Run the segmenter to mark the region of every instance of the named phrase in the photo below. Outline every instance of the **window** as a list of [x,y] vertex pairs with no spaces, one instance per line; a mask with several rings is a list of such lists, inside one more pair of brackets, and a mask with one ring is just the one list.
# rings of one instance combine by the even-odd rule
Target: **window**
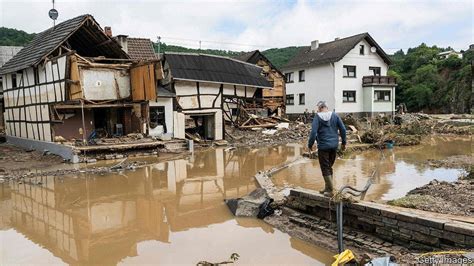
[[356,77],[356,66],[354,66],[344,65],[343,68],[344,74],[343,72],[343,77]]
[[159,125],[162,125],[163,127],[164,132],[166,133],[167,131],[165,120],[165,107],[163,106],[154,106],[149,108],[150,116],[150,128],[154,129],[155,128]]
[[288,94],[286,97],[286,105],[294,105],[294,94]]
[[356,102],[356,91],[343,91],[343,102]]
[[391,101],[391,91],[374,90],[374,101]]
[[360,55],[364,55],[365,53],[365,46],[364,45],[360,45],[359,49]]
[[379,67],[369,67],[369,71],[372,76],[380,76],[381,74],[381,68]]
[[18,74],[15,73],[11,74],[12,82],[12,88],[16,88],[17,86],[17,75]]
[[302,93],[300,94],[299,95],[299,105],[304,105],[305,103],[305,95],[306,94]]
[[304,82],[305,80],[305,70],[300,70],[299,73],[299,82]]
[[285,78],[287,83],[291,83],[294,82],[294,74],[292,71],[291,73],[287,73],[285,74]]

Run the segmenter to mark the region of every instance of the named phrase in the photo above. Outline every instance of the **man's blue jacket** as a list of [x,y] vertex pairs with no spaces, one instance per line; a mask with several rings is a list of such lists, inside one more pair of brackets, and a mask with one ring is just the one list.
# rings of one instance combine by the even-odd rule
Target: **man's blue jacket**
[[309,139],[308,143],[308,147],[311,149],[315,141],[317,142],[318,149],[323,150],[338,149],[339,138],[338,129],[342,139],[342,144],[345,145],[346,143],[346,129],[340,117],[336,113],[332,112],[323,112],[321,113],[317,113],[314,118],[312,124],[312,128]]

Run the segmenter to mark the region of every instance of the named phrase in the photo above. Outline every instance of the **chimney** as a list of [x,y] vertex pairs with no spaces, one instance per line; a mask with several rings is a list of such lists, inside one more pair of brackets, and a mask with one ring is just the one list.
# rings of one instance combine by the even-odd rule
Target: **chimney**
[[319,48],[319,40],[315,40],[311,42],[311,50],[315,50]]
[[127,40],[128,36],[126,35],[120,35],[116,36],[118,42],[122,48],[122,50],[124,50],[127,54],[128,52],[128,44]]
[[336,37],[335,40],[336,41],[340,40],[340,37]]
[[111,27],[109,26],[105,26],[104,28],[104,32],[108,37],[112,37],[113,36]]

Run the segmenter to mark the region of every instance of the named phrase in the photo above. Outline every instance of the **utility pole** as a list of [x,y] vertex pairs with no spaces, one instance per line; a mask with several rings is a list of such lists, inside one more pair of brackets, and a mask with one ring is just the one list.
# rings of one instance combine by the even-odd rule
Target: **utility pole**
[[201,51],[201,43],[202,43],[200,39],[199,41],[199,51]]

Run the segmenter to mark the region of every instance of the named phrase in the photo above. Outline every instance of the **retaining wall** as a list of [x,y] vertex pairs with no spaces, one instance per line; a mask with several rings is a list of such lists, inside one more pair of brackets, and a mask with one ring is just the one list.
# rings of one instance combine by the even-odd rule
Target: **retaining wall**
[[[370,202],[361,201],[357,203],[344,203],[344,225],[376,236],[387,241],[413,249],[419,250],[456,249],[470,249],[474,248],[474,219],[467,218],[463,221],[444,215],[411,209],[396,207]],[[336,218],[335,208],[337,203],[331,202],[329,198],[325,197],[317,192],[301,189],[292,189],[286,204],[289,207],[320,218],[335,222]]]

